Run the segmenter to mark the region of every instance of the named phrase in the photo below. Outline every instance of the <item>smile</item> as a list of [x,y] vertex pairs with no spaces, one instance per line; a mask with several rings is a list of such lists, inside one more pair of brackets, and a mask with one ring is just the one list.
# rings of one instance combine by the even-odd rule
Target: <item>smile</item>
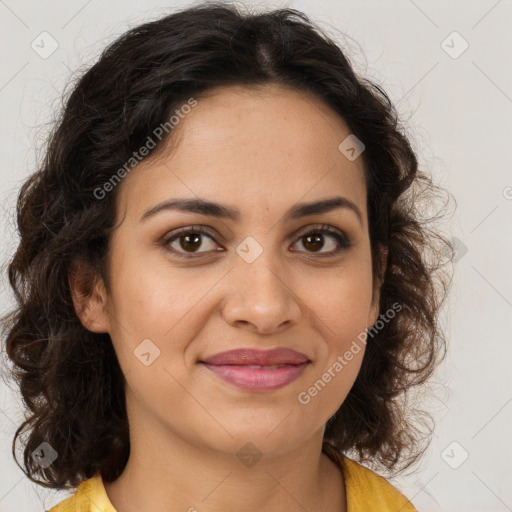
[[255,365],[218,365],[202,363],[205,367],[215,375],[224,381],[234,385],[241,389],[257,392],[262,392],[275,390],[283,387],[298,379],[309,364],[309,361],[298,364],[284,364],[267,366]]

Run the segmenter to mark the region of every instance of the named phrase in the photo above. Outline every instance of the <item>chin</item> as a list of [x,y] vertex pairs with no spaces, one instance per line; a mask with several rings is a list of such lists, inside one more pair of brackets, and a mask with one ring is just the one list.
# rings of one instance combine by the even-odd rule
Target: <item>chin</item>
[[273,422],[264,421],[259,423],[254,422],[223,424],[229,435],[224,432],[223,438],[210,439],[210,446],[224,452],[239,456],[244,455],[239,452],[249,451],[249,455],[253,450],[259,457],[269,457],[278,456],[288,452],[299,446],[314,435],[314,431],[308,432],[300,431],[298,426],[292,426],[283,421],[287,414],[283,414],[279,421]]

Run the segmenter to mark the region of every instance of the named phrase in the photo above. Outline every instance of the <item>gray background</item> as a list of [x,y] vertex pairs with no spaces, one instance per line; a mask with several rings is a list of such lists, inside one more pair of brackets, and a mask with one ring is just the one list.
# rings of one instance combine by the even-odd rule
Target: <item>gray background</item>
[[[450,342],[448,357],[434,379],[436,398],[427,404],[436,416],[436,431],[431,447],[415,473],[392,480],[421,511],[512,511],[512,457],[510,427],[512,420],[512,384],[510,374],[512,347],[510,342],[512,301],[510,216],[512,205],[511,151],[512,105],[512,4],[510,0],[452,1],[401,0],[387,1],[349,1],[310,0],[293,2],[246,2],[260,8],[289,6],[304,11],[345,46],[358,72],[379,82],[391,96],[406,123],[423,168],[428,169],[457,199],[457,209],[445,232],[458,239],[453,291],[443,316]],[[17,244],[14,210],[17,191],[28,174],[33,170],[55,108],[59,107],[62,90],[73,71],[92,63],[102,48],[129,27],[171,12],[173,8],[191,2],[74,0],[65,2],[0,0],[0,37],[2,64],[0,70],[1,144],[1,259],[3,271],[0,287],[2,313],[14,304],[5,276],[5,263]],[[31,483],[11,459],[11,438],[22,417],[19,396],[0,382],[0,511],[34,512],[53,505],[69,494],[51,491]],[[52,38],[59,46],[49,57],[36,52],[31,44],[51,50]]]

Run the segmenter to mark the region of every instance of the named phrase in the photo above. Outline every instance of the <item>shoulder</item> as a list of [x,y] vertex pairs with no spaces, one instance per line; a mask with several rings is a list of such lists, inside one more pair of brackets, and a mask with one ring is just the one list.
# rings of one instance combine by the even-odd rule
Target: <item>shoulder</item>
[[361,512],[367,510],[379,510],[379,512],[417,512],[409,500],[384,478],[369,469],[347,457],[343,456],[340,460],[345,481],[348,508],[348,512]]
[[95,476],[80,483],[73,495],[62,501],[50,509],[48,512],[116,512],[109,500],[104,489],[102,479],[98,472]]
[[322,450],[341,470],[344,478],[347,506],[347,512],[365,512],[369,511],[390,512],[418,512],[412,504],[403,494],[384,478],[368,468],[347,457],[328,442],[324,442]]
[[[369,510],[377,510],[381,512],[417,512],[413,505],[391,484],[385,479],[374,472],[349,458],[338,454],[331,454],[342,470],[345,483],[348,508],[346,512],[365,512]],[[101,477],[99,474],[82,482],[77,488],[73,495],[51,508],[48,512],[116,512],[109,500],[104,489]]]

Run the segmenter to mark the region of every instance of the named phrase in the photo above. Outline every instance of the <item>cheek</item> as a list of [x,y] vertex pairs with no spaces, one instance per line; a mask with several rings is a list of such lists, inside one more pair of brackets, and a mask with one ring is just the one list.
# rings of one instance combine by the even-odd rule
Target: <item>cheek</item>
[[162,365],[162,361],[169,362],[180,350],[180,340],[185,339],[180,331],[182,320],[192,308],[191,300],[197,302],[198,292],[192,288],[184,286],[179,280],[166,277],[170,269],[162,267],[162,262],[149,261],[132,248],[124,250],[119,247],[112,261],[111,274],[111,293],[109,297],[109,310],[111,338],[121,366],[125,374],[131,374],[132,379],[141,379],[140,385],[145,386],[145,380],[156,371],[163,372],[158,367]]
[[318,307],[317,311],[319,320],[317,327],[321,341],[318,345],[318,358],[315,370],[300,391],[298,401],[310,414],[326,421],[336,412],[346,398],[356,379],[361,366],[366,346],[365,339],[366,322],[371,298],[371,293],[364,287],[348,286],[340,291],[339,287],[326,290],[329,294],[330,300],[318,298]]
[[322,341],[319,345],[319,363],[314,376],[319,382],[316,390],[312,389],[312,394],[323,392],[321,401],[327,400],[331,408],[340,405],[356,378],[361,365],[365,349],[365,332],[368,326],[368,319],[371,308],[372,290],[371,266],[359,259],[359,264],[344,268],[330,279],[324,281],[324,285],[321,290],[317,288],[312,292],[308,291],[308,303],[314,312],[316,319],[316,329],[320,334]]
[[165,337],[173,327],[193,309],[208,288],[214,284],[209,282],[208,278],[199,280],[193,278],[193,269],[179,268],[172,268],[159,251],[139,251],[126,243],[124,251],[120,246],[117,251],[117,260],[112,261],[112,312],[131,334],[139,336]]
[[372,284],[371,265],[360,260],[357,264],[344,266],[334,273],[321,280],[321,286],[310,286],[304,291],[306,300],[317,316],[324,324],[324,328],[329,340],[338,340],[342,343],[352,336],[356,336],[367,327],[368,317],[371,310],[372,292]]
[[216,305],[208,294],[220,280],[217,272],[203,272],[200,279],[196,278],[198,271],[193,268],[172,268],[164,258],[148,260],[147,255],[139,257],[133,253],[128,257],[121,256],[112,275],[112,325],[111,337],[123,372],[127,377],[128,384],[134,394],[147,400],[158,401],[159,397],[165,397],[165,402],[177,404],[183,392],[178,383],[187,381],[189,368],[188,347],[204,328]]

